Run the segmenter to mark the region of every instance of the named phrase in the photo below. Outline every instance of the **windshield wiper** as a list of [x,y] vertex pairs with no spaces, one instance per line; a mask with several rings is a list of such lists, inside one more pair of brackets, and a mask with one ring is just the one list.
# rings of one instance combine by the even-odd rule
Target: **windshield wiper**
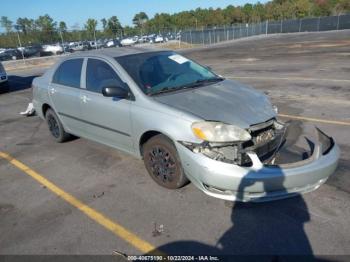
[[157,95],[163,93],[171,92],[174,91],[174,88],[165,87],[160,90],[155,92],[150,91],[149,93],[146,93],[151,96],[153,95]]
[[162,89],[156,92],[150,92],[149,95],[158,95],[158,94],[171,92],[184,89],[193,88],[205,85],[205,84],[219,82],[224,80],[226,78],[220,77],[215,77],[211,78],[205,79],[200,79],[192,83],[183,85],[181,86],[171,88],[167,87],[165,87]]
[[222,77],[215,77],[211,78],[205,79],[200,79],[192,83],[181,86],[175,89],[178,89],[176,90],[182,89],[193,88],[205,85],[205,84],[219,82],[224,80],[224,78]]
[[197,84],[201,84],[210,83],[223,81],[226,78],[220,77],[215,77],[211,78],[199,80],[196,81]]

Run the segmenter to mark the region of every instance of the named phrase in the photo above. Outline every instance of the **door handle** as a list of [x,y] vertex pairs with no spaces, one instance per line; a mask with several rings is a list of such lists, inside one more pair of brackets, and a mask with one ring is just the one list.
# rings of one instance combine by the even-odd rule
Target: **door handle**
[[91,100],[91,98],[90,98],[85,95],[81,96],[80,99],[84,102],[82,103],[86,103],[86,102]]
[[50,89],[50,93],[53,94],[56,92],[55,88],[51,87]]

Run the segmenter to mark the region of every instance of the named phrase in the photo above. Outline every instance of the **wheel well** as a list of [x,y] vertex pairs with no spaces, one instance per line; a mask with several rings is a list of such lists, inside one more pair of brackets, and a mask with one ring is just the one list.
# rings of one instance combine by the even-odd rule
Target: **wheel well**
[[157,135],[161,134],[160,132],[156,131],[148,131],[146,132],[142,135],[140,139],[139,146],[141,156],[143,156],[143,146],[148,140]]
[[51,106],[45,103],[44,105],[43,103],[42,110],[43,116],[45,116],[46,112],[50,107],[51,109]]

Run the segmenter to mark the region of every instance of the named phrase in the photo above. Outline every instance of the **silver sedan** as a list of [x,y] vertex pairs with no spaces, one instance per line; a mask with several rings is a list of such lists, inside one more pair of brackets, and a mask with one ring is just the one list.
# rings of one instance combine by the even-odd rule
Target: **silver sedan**
[[124,48],[85,52],[66,57],[55,65],[42,76],[34,79],[33,84],[34,106],[40,117],[46,120],[50,131],[54,139],[59,142],[67,141],[73,135],[93,140],[131,154],[143,160],[149,174],[159,185],[171,189],[180,188],[190,181],[203,192],[211,196],[231,201],[265,201],[283,198],[314,190],[327,180],[336,168],[340,152],[333,139],[318,129],[314,129],[315,137],[299,135],[295,138],[296,129],[294,124],[286,124],[277,120],[277,110],[263,93],[235,81],[228,80],[214,73],[208,68],[172,51],[152,51],[133,48]]

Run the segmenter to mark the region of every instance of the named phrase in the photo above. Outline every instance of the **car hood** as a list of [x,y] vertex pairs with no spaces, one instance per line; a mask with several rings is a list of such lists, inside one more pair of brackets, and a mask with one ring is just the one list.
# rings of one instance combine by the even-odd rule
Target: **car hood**
[[225,80],[224,81],[214,84],[193,89],[179,91],[172,93],[167,93],[152,97],[157,101],[180,110],[188,112],[206,120],[214,121],[218,121],[238,126],[242,128],[247,128],[252,125],[264,122],[276,116],[276,114],[267,96],[260,92],[254,89],[235,81]]

